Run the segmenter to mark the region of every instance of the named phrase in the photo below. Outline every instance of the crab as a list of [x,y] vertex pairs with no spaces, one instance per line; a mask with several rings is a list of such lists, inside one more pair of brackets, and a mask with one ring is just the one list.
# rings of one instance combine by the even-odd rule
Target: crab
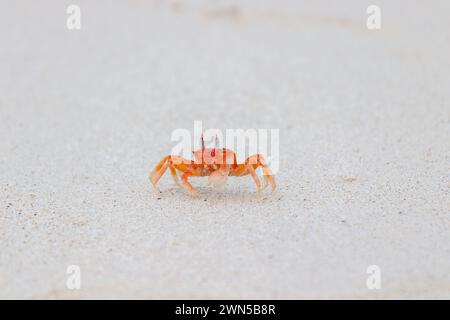
[[[155,189],[160,193],[157,183],[168,168],[176,184],[184,189],[192,195],[198,194],[189,181],[189,177],[201,177],[208,176],[208,184],[219,187],[225,185],[229,176],[240,177],[250,175],[252,178],[257,188],[258,194],[270,184],[272,193],[276,187],[274,175],[266,164],[264,158],[261,154],[256,154],[247,158],[244,163],[237,163],[235,152],[229,149],[218,147],[217,138],[216,139],[216,148],[205,148],[205,145],[202,134],[201,139],[202,149],[192,151],[195,160],[189,160],[180,156],[172,155],[167,155],[160,161],[149,175],[149,180]],[[259,167],[262,169],[264,181],[262,185],[256,171]],[[178,176],[180,171],[181,177]]]

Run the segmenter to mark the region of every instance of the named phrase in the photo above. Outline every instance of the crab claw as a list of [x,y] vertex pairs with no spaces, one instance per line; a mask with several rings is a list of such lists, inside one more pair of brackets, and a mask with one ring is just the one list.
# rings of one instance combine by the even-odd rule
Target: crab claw
[[217,187],[221,187],[226,184],[228,176],[228,171],[218,170],[211,173],[208,178],[208,185],[211,185]]

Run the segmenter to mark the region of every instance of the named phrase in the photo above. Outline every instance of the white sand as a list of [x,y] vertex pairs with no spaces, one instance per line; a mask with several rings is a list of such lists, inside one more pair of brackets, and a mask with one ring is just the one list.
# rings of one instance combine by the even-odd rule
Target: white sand
[[[1,7],[0,25],[0,298],[450,298],[450,36],[449,1],[377,1],[383,10],[381,31],[366,30],[366,5],[360,1],[244,1],[238,7],[227,1],[174,3],[163,1],[14,1]],[[206,127],[231,128],[280,128],[281,169],[277,176],[278,190],[270,198],[258,199],[250,178],[232,179],[224,189],[207,188],[205,179],[192,180],[202,195],[195,200],[176,187],[168,174],[160,182],[163,194],[154,194],[146,175],[171,148],[170,135],[175,128],[192,128],[194,120],[202,120]],[[82,30],[66,30],[66,6],[77,2],[82,8]],[[74,264],[82,269],[82,288],[74,291],[66,289],[66,266]],[[366,289],[366,267],[375,264],[381,268],[382,290]]]

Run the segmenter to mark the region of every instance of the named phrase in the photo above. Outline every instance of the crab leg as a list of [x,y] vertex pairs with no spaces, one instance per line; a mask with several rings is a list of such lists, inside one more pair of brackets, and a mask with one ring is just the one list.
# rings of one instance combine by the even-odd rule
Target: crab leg
[[263,176],[264,178],[265,184],[263,188],[266,188],[270,183],[271,187],[273,193],[274,189],[275,191],[276,185],[274,177],[274,176],[271,171],[263,161],[263,159],[261,159],[262,161],[260,164],[260,166],[263,172]]
[[264,166],[260,167],[262,168],[264,180],[265,181],[264,184],[263,189],[266,188],[270,183],[272,191],[274,191],[276,187],[276,185],[274,177],[270,170],[266,167],[262,167]]
[[263,156],[259,154],[258,154],[251,156],[245,161],[251,164],[255,169],[259,167],[262,169],[265,183],[264,182],[263,190],[269,183],[271,186],[272,191],[274,191],[276,187],[276,185],[274,177],[271,171],[266,164]]
[[[232,170],[231,175],[236,176],[240,176],[251,175],[257,187],[258,192],[266,188],[270,183],[272,191],[274,190],[276,186],[274,177],[271,171],[265,163],[264,159],[261,155],[257,154],[247,158],[244,164],[239,164]],[[261,187],[261,183],[256,173],[256,169],[260,166],[263,172],[264,183]]]
[[218,187],[223,186],[227,181],[228,177],[231,167],[231,165],[223,164],[221,165],[220,165],[218,169],[211,173],[208,178],[208,183],[211,185]]
[[181,181],[181,186],[189,192],[193,194],[195,193],[195,191],[193,187],[188,180],[189,177],[193,175],[191,172],[187,171],[186,172],[185,171],[181,177],[182,183]]
[[255,171],[255,170],[252,165],[247,165],[247,171],[249,172],[253,179],[257,187],[258,193],[265,188],[261,188],[261,184],[260,180]]
[[168,160],[171,156],[166,156],[158,163],[154,169],[149,175],[149,179],[155,189],[159,192],[160,192],[160,190],[156,185],[159,180],[161,177],[165,172],[169,166]]
[[182,186],[180,182],[177,174],[172,159],[172,155],[171,157],[170,155],[163,158],[149,175],[149,179],[155,189],[159,192],[160,192],[160,190],[156,185],[159,180],[168,168],[170,169],[171,173],[173,179],[177,185]]

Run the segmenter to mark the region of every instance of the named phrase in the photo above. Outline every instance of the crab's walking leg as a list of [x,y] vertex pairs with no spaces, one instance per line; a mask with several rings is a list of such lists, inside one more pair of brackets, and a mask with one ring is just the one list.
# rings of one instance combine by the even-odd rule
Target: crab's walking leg
[[177,174],[176,171],[174,164],[172,160],[172,156],[166,156],[160,161],[154,169],[149,175],[149,179],[151,182],[154,188],[159,192],[161,191],[160,190],[156,185],[159,180],[168,168],[170,169],[171,173],[173,179],[177,185],[182,186]]
[[252,165],[247,165],[247,171],[249,172],[253,179],[257,187],[258,194],[262,189],[264,188],[261,188],[261,184],[260,180],[255,171],[255,170]]
[[179,179],[175,169],[171,164],[169,167],[169,168],[171,172],[171,174],[173,178],[173,179],[178,186],[182,186]]
[[258,188],[258,191],[260,191],[260,183],[258,186],[259,179],[257,180],[255,179],[255,175],[257,179],[257,177],[255,171],[260,166],[263,172],[264,182],[262,189],[266,188],[270,183],[272,191],[274,191],[276,187],[275,180],[273,175],[271,171],[267,166],[262,155],[258,154],[256,154],[246,159],[245,164],[247,165],[246,169],[252,176]]
[[195,194],[195,190],[188,180],[189,177],[193,175],[190,171],[187,171],[183,173],[181,177],[182,183],[181,181],[181,186],[186,189],[186,190],[192,194]]
[[[194,162],[183,158],[178,156],[172,156],[170,161],[172,162],[171,171],[172,175],[176,183],[181,187],[192,193],[196,193],[194,189],[188,180],[188,177],[198,175],[195,168],[193,168]],[[179,179],[175,169],[179,170],[184,173],[181,176],[181,182]]]
[[271,186],[272,192],[275,190],[276,186],[276,184],[275,179],[273,174],[269,168],[266,164],[264,158],[260,155],[258,155],[259,162],[259,166],[260,166],[263,172],[263,176],[265,181],[265,186],[266,188],[269,183]]
[[154,169],[149,175],[149,179],[155,189],[159,192],[160,192],[160,190],[156,185],[158,181],[165,172],[169,166],[170,165],[168,161],[170,157],[171,156],[166,156],[158,163]]
[[271,171],[267,166],[262,156],[258,154],[257,156],[256,154],[257,160],[257,165],[260,166],[263,172],[264,182],[263,189],[265,189],[270,183],[272,187],[272,192],[275,188],[275,180]]
[[260,165],[263,172],[263,176],[265,181],[265,186],[266,188],[269,183],[271,186],[272,193],[275,190],[276,186],[276,184],[274,176],[270,169],[269,169],[265,163],[261,163],[261,165]]

